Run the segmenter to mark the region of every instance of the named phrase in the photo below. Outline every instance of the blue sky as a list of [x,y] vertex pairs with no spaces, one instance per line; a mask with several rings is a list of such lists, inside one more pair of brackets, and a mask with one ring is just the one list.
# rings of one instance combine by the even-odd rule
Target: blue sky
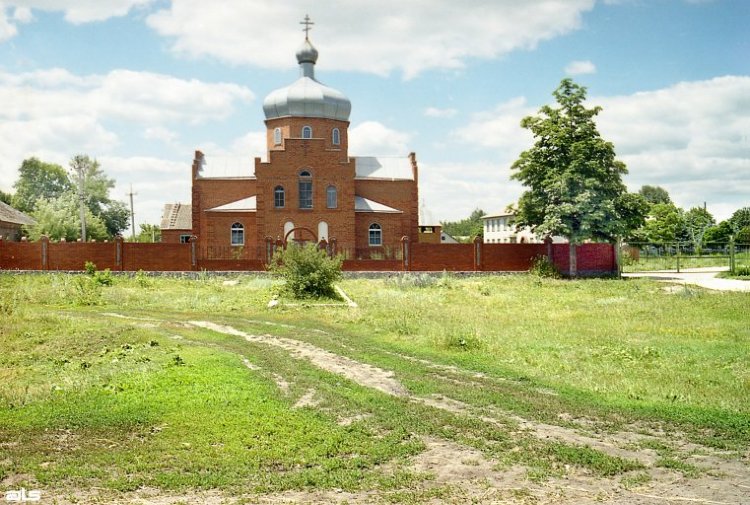
[[665,186],[677,204],[686,208],[704,204],[720,220],[750,203],[750,4],[743,0],[476,0],[468,7],[452,0],[317,1],[205,0],[0,0],[0,189],[10,191],[22,159],[33,156],[65,165],[77,152],[95,156],[117,184],[112,196],[124,200],[131,184],[135,195],[136,223],[158,223],[163,203],[190,202],[190,164],[195,148],[217,157],[265,157],[262,100],[269,92],[292,82],[298,74],[294,53],[304,38],[299,21],[308,13],[315,23],[310,38],[320,53],[315,76],[346,94],[352,102],[350,153],[354,155],[397,155],[415,151],[420,165],[420,198],[432,221],[461,219],[477,207],[494,213],[517,199],[523,188],[510,179],[510,165],[533,140],[519,125],[520,119],[552,101],[551,92],[566,75],[589,88],[589,103],[603,106],[598,125],[631,171],[624,179],[632,191],[644,184]]

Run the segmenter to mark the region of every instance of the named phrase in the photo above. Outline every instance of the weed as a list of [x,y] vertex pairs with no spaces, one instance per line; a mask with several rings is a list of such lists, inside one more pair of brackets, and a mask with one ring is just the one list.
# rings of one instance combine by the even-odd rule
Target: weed
[[532,265],[529,271],[532,275],[542,278],[552,278],[556,279],[562,276],[555,265],[547,255],[539,255],[534,258]]
[[73,304],[80,306],[89,306],[98,305],[102,303],[101,285],[91,277],[78,275],[76,276],[73,282],[74,291]]

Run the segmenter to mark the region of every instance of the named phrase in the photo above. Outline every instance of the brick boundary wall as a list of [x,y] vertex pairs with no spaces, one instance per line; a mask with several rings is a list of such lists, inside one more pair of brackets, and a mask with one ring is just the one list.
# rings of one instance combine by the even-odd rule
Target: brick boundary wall
[[[99,270],[107,268],[113,271],[249,271],[265,271],[265,259],[205,259],[200,257],[200,251],[195,241],[185,244],[163,243],[128,243],[119,238],[112,242],[90,243],[53,243],[44,238],[36,242],[10,242],[0,240],[0,270],[82,271],[87,261],[93,262]],[[410,271],[495,272],[528,271],[536,257],[549,255],[556,266],[564,274],[569,273],[569,244],[484,244],[478,241],[472,244],[441,244],[409,243],[408,239],[402,242],[401,259],[346,259],[343,264],[343,270],[352,272],[375,271]],[[578,246],[577,257],[578,272],[580,276],[600,276],[615,275],[619,272],[614,244],[590,243]]]

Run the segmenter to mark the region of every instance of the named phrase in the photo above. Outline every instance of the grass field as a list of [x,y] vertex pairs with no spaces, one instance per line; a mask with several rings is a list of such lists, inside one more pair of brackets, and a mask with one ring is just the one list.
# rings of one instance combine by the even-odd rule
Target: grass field
[[[340,285],[360,307],[266,306],[279,285],[266,277],[214,277],[200,274],[197,279],[114,277],[112,286],[100,286],[87,275],[0,275],[0,492],[23,487],[72,502],[125,500],[144,490],[189,498],[192,493],[217,493],[254,503],[259,499],[302,501],[295,492],[313,501],[383,502],[482,501],[482,496],[528,504],[549,494],[552,485],[568,489],[569,503],[580,503],[571,489],[584,489],[581,478],[612,495],[632,491],[701,493],[707,479],[715,479],[712,498],[743,491],[724,476],[729,472],[745,483],[750,435],[750,323],[747,293],[712,293],[689,287],[675,293],[650,280],[555,281],[519,276],[465,278],[416,276],[344,281]],[[459,480],[440,474],[439,467],[451,464]]]

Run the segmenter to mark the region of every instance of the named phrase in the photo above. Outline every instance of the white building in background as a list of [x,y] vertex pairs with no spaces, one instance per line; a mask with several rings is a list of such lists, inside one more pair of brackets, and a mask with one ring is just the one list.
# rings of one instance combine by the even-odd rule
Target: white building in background
[[[517,228],[514,223],[515,217],[513,213],[504,212],[502,213],[490,214],[482,217],[483,221],[483,242],[487,244],[498,243],[543,243],[544,240],[533,233],[529,227]],[[564,243],[567,241],[563,237],[553,236],[553,243]]]

